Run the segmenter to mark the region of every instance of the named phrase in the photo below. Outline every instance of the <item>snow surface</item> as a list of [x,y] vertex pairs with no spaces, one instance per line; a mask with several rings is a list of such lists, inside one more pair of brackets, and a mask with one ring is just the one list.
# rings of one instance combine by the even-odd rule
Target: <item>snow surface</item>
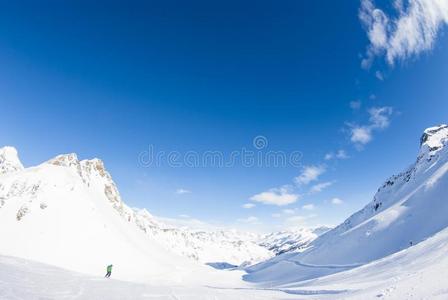
[[223,276],[215,279],[215,284],[155,284],[151,282],[143,283],[128,282],[77,273],[51,266],[18,258],[0,256],[0,299],[25,299],[30,300],[53,299],[121,299],[125,300],[154,299],[211,299],[215,300],[240,299],[390,299],[448,299],[448,228],[426,241],[379,260],[351,270],[311,280],[281,285],[250,285],[237,280],[242,273],[221,271]]
[[[272,299],[297,299],[292,295],[276,290],[256,290],[241,282],[238,284],[224,276],[215,279],[215,285],[190,284],[186,285],[180,283],[168,285],[155,284],[151,282],[145,284],[141,283],[129,282],[86,275],[31,261],[12,257],[0,256],[0,299],[11,300],[69,300],[135,300],[146,299],[171,300],[175,299],[190,300],[221,300]],[[228,272],[220,271],[224,275],[232,275]],[[241,274],[234,273],[232,277],[237,277]]]
[[336,299],[448,299],[448,255],[448,228],[425,241],[384,258],[351,270],[312,280],[279,286],[279,289],[288,290],[292,293],[324,291],[331,291],[338,293]]

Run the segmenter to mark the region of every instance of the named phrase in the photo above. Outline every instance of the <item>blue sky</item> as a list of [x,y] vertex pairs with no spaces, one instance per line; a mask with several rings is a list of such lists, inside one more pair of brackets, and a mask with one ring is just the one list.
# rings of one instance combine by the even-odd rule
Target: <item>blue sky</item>
[[[447,19],[442,13],[429,16],[433,22],[425,22],[426,11],[437,5],[436,1],[388,2],[358,1],[245,1],[149,1],[127,2],[47,1],[16,4],[3,0],[0,12],[0,134],[2,145],[15,145],[25,166],[36,165],[60,153],[76,152],[80,158],[101,157],[117,183],[124,199],[130,206],[145,207],[154,214],[192,224],[201,223],[265,231],[296,226],[335,225],[370,201],[379,185],[389,176],[402,170],[415,160],[420,135],[425,128],[446,122],[448,89],[448,58],[446,29]],[[267,151],[282,151],[286,156],[301,152],[300,164],[275,167],[265,165],[245,166],[238,162],[229,167],[205,165],[172,167],[165,161],[159,165],[142,165],[141,157],[150,147],[157,153],[175,151],[182,156],[192,151],[200,156],[209,151],[219,151],[225,157],[243,148],[265,156]],[[268,145],[260,150],[253,147],[253,139],[258,136],[265,138]],[[435,24],[426,31],[405,27],[414,24]]]

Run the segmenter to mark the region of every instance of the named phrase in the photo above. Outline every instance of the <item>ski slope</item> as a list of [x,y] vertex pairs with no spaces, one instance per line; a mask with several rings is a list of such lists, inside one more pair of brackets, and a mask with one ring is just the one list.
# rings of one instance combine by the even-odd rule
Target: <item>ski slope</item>
[[448,299],[448,228],[435,236],[421,243],[379,260],[351,270],[303,282],[275,286],[267,284],[261,285],[251,285],[235,279],[241,275],[240,271],[222,271],[223,277],[214,279],[215,283],[211,285],[203,284],[163,284],[127,282],[82,274],[27,260],[11,257],[0,256],[0,299],[25,299],[29,300],[54,299],[115,299],[119,300],[160,299],[211,299],[215,300],[240,299],[391,299]]
[[[226,276],[221,276],[218,281],[215,277],[215,284],[211,285],[191,284],[155,284],[154,282],[142,283],[115,280],[113,271],[112,278],[108,279],[101,277],[82,274],[48,265],[18,258],[4,256],[0,256],[0,299],[10,300],[14,299],[39,300],[47,299],[58,300],[101,300],[105,299],[112,300],[168,299],[197,300],[223,300],[264,299],[268,300],[281,299],[295,299],[292,295],[279,291],[256,290],[241,282],[237,284],[233,281],[226,280]],[[239,272],[234,272],[233,277],[238,277]],[[227,273],[222,270],[222,274]]]
[[339,293],[335,299],[448,299],[448,243],[448,228],[417,245],[408,248],[379,260],[351,270],[303,282],[282,285],[278,288],[289,290],[291,292],[301,293],[329,290]]

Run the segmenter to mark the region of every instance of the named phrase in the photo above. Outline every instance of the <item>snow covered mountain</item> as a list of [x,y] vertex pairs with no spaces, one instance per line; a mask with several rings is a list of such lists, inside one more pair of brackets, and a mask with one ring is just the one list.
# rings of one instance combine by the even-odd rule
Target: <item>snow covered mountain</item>
[[150,238],[181,255],[191,258],[202,263],[209,263],[224,262],[238,266],[242,264],[249,265],[265,260],[273,256],[273,253],[264,247],[258,244],[256,238],[246,239],[247,235],[242,235],[238,232],[229,230],[207,231],[195,230],[170,226],[159,221],[146,210],[134,210],[136,223]]
[[420,149],[416,162],[403,172],[390,178],[379,188],[372,201],[337,227],[329,231],[311,242],[308,249],[300,253],[286,253],[247,269],[251,274],[245,275],[246,280],[258,282],[267,282],[281,284],[301,281],[347,270],[382,258],[422,242],[448,226],[448,205],[446,193],[448,189],[448,125],[441,125],[424,130],[421,140]]
[[0,149],[0,241],[0,253],[34,260],[89,274],[102,274],[105,265],[113,263],[119,271],[115,272],[118,279],[139,280],[150,278],[154,280],[189,280],[190,273],[209,274],[209,268],[196,262],[207,262],[224,261],[237,264],[247,261],[258,261],[273,256],[271,252],[253,242],[228,239],[224,234],[191,232],[185,229],[168,228],[159,222],[145,210],[135,210],[124,204],[116,186],[101,160],[97,159],[79,161],[75,154],[60,155],[36,167],[24,168],[18,158],[14,148],[7,147]]
[[282,231],[271,233],[264,236],[259,240],[259,245],[263,246],[278,255],[288,252],[302,252],[307,249],[310,243],[314,240],[320,235],[326,232],[332,228],[325,227],[319,227],[314,229],[304,228],[300,228],[296,230],[292,230]]

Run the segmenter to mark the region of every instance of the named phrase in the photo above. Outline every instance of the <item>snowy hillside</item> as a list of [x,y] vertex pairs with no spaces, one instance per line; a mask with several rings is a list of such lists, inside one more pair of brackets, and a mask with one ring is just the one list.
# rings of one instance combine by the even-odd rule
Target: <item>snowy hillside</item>
[[277,288],[292,293],[306,295],[314,295],[312,299],[336,299],[387,299],[394,300],[417,299],[448,299],[448,255],[448,229],[444,229],[432,237],[418,244],[386,257],[354,269],[303,282],[282,285]]
[[446,192],[448,188],[448,146],[448,126],[443,125],[426,129],[421,139],[420,149],[416,162],[405,171],[388,179],[379,189],[371,202],[334,229],[324,234],[312,242],[307,250],[301,253],[286,253],[247,269],[251,273],[244,278],[249,281],[279,283],[295,282],[347,270],[373,261],[402,250],[419,243],[439,232],[448,226],[448,206]]
[[268,249],[278,255],[288,252],[301,252],[307,249],[310,243],[314,240],[320,235],[331,229],[327,227],[319,227],[314,229],[304,228],[299,228],[301,229],[283,231],[271,233],[264,236],[259,240],[259,244],[264,247]]
[[[241,275],[239,271],[233,271],[233,279],[225,276],[214,278],[215,284],[206,286],[202,285],[184,285],[180,284],[166,285],[160,285],[154,282],[138,283],[105,278],[86,275],[44,264],[22,259],[0,255],[0,300],[15,300],[19,299],[34,300],[52,299],[57,300],[69,299],[84,300],[140,300],[147,299],[170,300],[174,299],[191,300],[231,300],[254,299],[262,300],[297,299],[295,295],[276,290],[257,290],[245,283],[234,279]],[[227,272],[221,271],[221,275],[232,275]]]
[[234,279],[241,275],[239,271],[222,272],[221,275],[235,275],[233,279],[227,276],[213,279],[217,282],[211,286],[193,285],[160,285],[150,282],[145,284],[121,281],[86,275],[27,260],[10,257],[0,256],[0,299],[25,299],[30,300],[53,299],[78,299],[82,300],[101,299],[133,300],[148,299],[182,299],[186,300],[209,299],[303,299],[389,299],[393,300],[408,299],[448,299],[448,269],[448,228],[419,244],[355,269],[308,281],[276,286],[269,284],[265,287],[245,284]]
[[134,210],[125,205],[120,196],[116,186],[101,160],[97,159],[80,161],[75,154],[60,155],[36,167],[23,169],[14,148],[1,148],[0,204],[0,254],[26,258],[90,274],[102,274],[105,266],[112,263],[116,266],[116,277],[128,280],[140,280],[148,278],[169,282],[189,280],[189,274],[209,274],[210,268],[197,263],[194,259],[201,261],[226,261],[237,264],[247,261],[255,261],[272,256],[270,252],[252,242],[228,240],[224,237],[215,234],[193,233],[186,230],[167,229],[144,210]]

